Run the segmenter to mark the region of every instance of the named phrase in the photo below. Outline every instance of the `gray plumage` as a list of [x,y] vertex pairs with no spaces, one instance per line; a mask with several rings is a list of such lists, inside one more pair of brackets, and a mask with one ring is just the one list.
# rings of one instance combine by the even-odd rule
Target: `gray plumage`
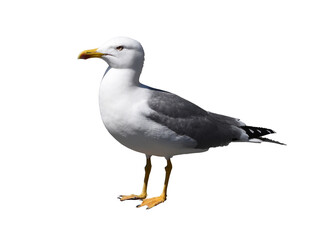
[[245,125],[237,119],[209,112],[190,102],[172,93],[151,89],[153,91],[148,103],[150,108],[155,111],[147,117],[152,120],[167,127],[178,134],[188,136],[197,141],[197,145],[196,148],[201,149],[207,149],[211,147],[224,146],[228,145],[230,142],[240,140],[241,135],[245,132],[239,127]]

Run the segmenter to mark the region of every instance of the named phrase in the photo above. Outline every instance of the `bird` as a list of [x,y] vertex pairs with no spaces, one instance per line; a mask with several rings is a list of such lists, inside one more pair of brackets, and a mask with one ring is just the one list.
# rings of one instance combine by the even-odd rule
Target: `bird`
[[[114,37],[98,48],[83,51],[79,54],[78,59],[100,58],[105,61],[108,65],[100,84],[99,97],[100,115],[107,130],[116,140],[129,149],[145,154],[146,158],[145,173],[141,194],[119,195],[120,201],[131,200],[139,200],[143,201],[137,207],[147,206],[147,210],[167,200],[167,190],[172,167],[171,158],[177,155],[204,152],[213,147],[227,146],[230,142],[269,142],[284,145],[283,143],[263,137],[276,132],[266,128],[248,126],[239,119],[207,111],[193,103],[177,95],[167,91],[151,87],[141,83],[139,79],[143,68],[145,55],[143,47],[138,41],[128,37]],[[152,166],[151,161],[152,156],[164,157],[167,162],[165,169],[165,177],[162,194],[157,197],[147,198],[147,187]]]

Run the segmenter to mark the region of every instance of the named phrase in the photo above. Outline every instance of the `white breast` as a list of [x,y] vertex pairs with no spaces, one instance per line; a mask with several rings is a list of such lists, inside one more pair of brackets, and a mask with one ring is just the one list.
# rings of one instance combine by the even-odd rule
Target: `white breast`
[[138,81],[138,78],[135,73],[127,69],[111,69],[106,74],[101,82],[99,99],[100,105],[100,111],[104,125],[114,138],[127,147],[139,152],[151,155],[170,157],[174,155],[188,153],[203,151],[204,150],[194,149],[196,145],[196,141],[187,136],[180,136],[169,129],[151,120],[146,117],[152,112],[147,103],[151,93],[149,89],[141,87]]

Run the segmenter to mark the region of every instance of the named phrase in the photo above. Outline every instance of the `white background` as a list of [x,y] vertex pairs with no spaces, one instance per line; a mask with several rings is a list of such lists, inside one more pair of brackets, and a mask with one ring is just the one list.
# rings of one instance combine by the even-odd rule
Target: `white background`
[[[326,239],[326,211],[325,116],[326,10],[324,1],[191,1],[56,1],[38,1],[32,0],[1,3],[0,133],[0,239],[98,239],[251,239]],[[146,53],[146,59],[141,81],[146,84],[176,93],[208,110],[239,118],[249,125],[273,128],[279,133],[271,137],[289,145],[235,143],[223,148],[210,149],[207,153],[178,156],[172,159],[173,168],[166,202],[150,210],[134,208],[140,201],[119,202],[117,195],[141,192],[146,157],[122,146],[109,135],[102,124],[98,108],[98,87],[107,64],[99,59],[76,60],[82,50],[98,47],[109,38],[122,35],[134,38],[142,43]],[[163,186],[165,159],[153,157],[153,167],[149,184],[149,196],[160,195]]]

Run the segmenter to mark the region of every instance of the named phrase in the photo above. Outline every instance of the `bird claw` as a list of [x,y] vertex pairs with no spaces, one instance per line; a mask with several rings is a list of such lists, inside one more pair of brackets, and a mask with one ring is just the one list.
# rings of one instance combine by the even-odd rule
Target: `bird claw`
[[121,200],[119,201],[132,200],[141,200],[146,198],[146,195],[142,194],[138,195],[133,194],[129,195],[121,195],[117,198]]
[[166,200],[166,196],[162,195],[164,196],[160,195],[162,196],[150,198],[146,199],[144,199],[142,203],[136,206],[137,208],[145,206],[147,206],[146,210],[150,209],[155,206],[159,204],[164,202]]

